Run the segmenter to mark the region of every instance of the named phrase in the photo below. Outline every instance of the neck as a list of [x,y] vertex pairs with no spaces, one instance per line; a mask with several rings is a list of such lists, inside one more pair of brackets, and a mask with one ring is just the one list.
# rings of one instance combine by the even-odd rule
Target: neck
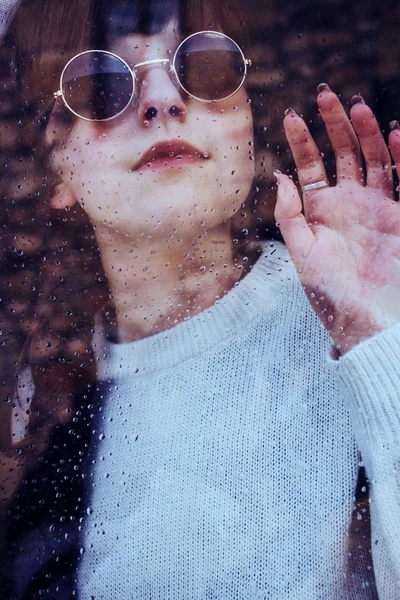
[[139,246],[133,244],[131,238],[117,237],[108,231],[98,231],[96,236],[116,311],[116,321],[109,324],[109,333],[120,342],[129,342],[147,337],[171,328],[182,321],[210,307],[230,290],[245,272],[246,263],[234,259],[230,225],[227,223],[200,235],[196,240],[185,243],[181,240],[173,241],[169,240],[168,244],[151,240],[140,241]]

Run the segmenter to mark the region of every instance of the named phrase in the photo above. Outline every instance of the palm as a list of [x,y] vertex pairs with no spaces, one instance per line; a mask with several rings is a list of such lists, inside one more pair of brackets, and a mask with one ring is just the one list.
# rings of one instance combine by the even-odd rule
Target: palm
[[[329,117],[335,120],[335,128],[328,129],[336,155],[339,183],[335,186],[304,192],[304,217],[301,213],[301,201],[293,182],[285,176],[278,175],[279,190],[276,214],[284,237],[299,274],[299,278],[312,305],[341,351],[346,351],[362,340],[400,320],[400,208],[394,200],[390,158],[372,113],[364,104],[353,107],[355,127],[359,116],[360,126],[358,131],[367,166],[367,184],[365,184],[361,163],[361,155],[355,133],[337,97],[331,91],[325,91],[319,96],[320,104],[329,108],[325,121],[329,127]],[[285,127],[295,160],[302,185],[326,179],[325,169],[317,149],[302,119],[292,111],[285,119]],[[397,138],[400,157],[400,134]]]

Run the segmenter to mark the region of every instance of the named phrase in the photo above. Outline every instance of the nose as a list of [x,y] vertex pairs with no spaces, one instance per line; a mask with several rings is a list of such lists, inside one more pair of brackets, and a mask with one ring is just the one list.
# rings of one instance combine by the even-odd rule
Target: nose
[[168,67],[163,65],[151,65],[144,67],[139,67],[141,72],[137,72],[137,78],[139,87],[138,108],[139,119],[142,123],[160,119],[167,120],[172,118],[181,121],[185,118],[186,112],[186,103],[184,102],[180,92],[175,85],[168,70]]

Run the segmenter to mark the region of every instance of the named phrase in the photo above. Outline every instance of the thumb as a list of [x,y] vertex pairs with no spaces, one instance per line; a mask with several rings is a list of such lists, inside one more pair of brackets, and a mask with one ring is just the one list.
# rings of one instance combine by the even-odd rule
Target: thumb
[[279,171],[273,171],[277,182],[277,201],[275,211],[275,218],[290,254],[297,269],[301,269],[305,259],[308,255],[315,240],[315,238],[302,212],[302,205],[300,197],[296,187],[291,178],[283,174]]

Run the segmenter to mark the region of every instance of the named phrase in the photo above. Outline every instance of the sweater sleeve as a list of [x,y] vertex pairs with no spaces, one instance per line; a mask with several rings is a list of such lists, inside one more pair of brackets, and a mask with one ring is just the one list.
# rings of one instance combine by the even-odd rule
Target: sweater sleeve
[[21,0],[0,0],[0,41],[2,40],[6,33],[9,25],[16,10]]
[[394,600],[400,598],[400,323],[360,344],[337,361],[332,361],[332,366],[337,372],[341,385],[344,389],[346,399],[354,427],[354,433],[370,483],[371,495],[371,509],[372,551],[375,577],[380,600]]

